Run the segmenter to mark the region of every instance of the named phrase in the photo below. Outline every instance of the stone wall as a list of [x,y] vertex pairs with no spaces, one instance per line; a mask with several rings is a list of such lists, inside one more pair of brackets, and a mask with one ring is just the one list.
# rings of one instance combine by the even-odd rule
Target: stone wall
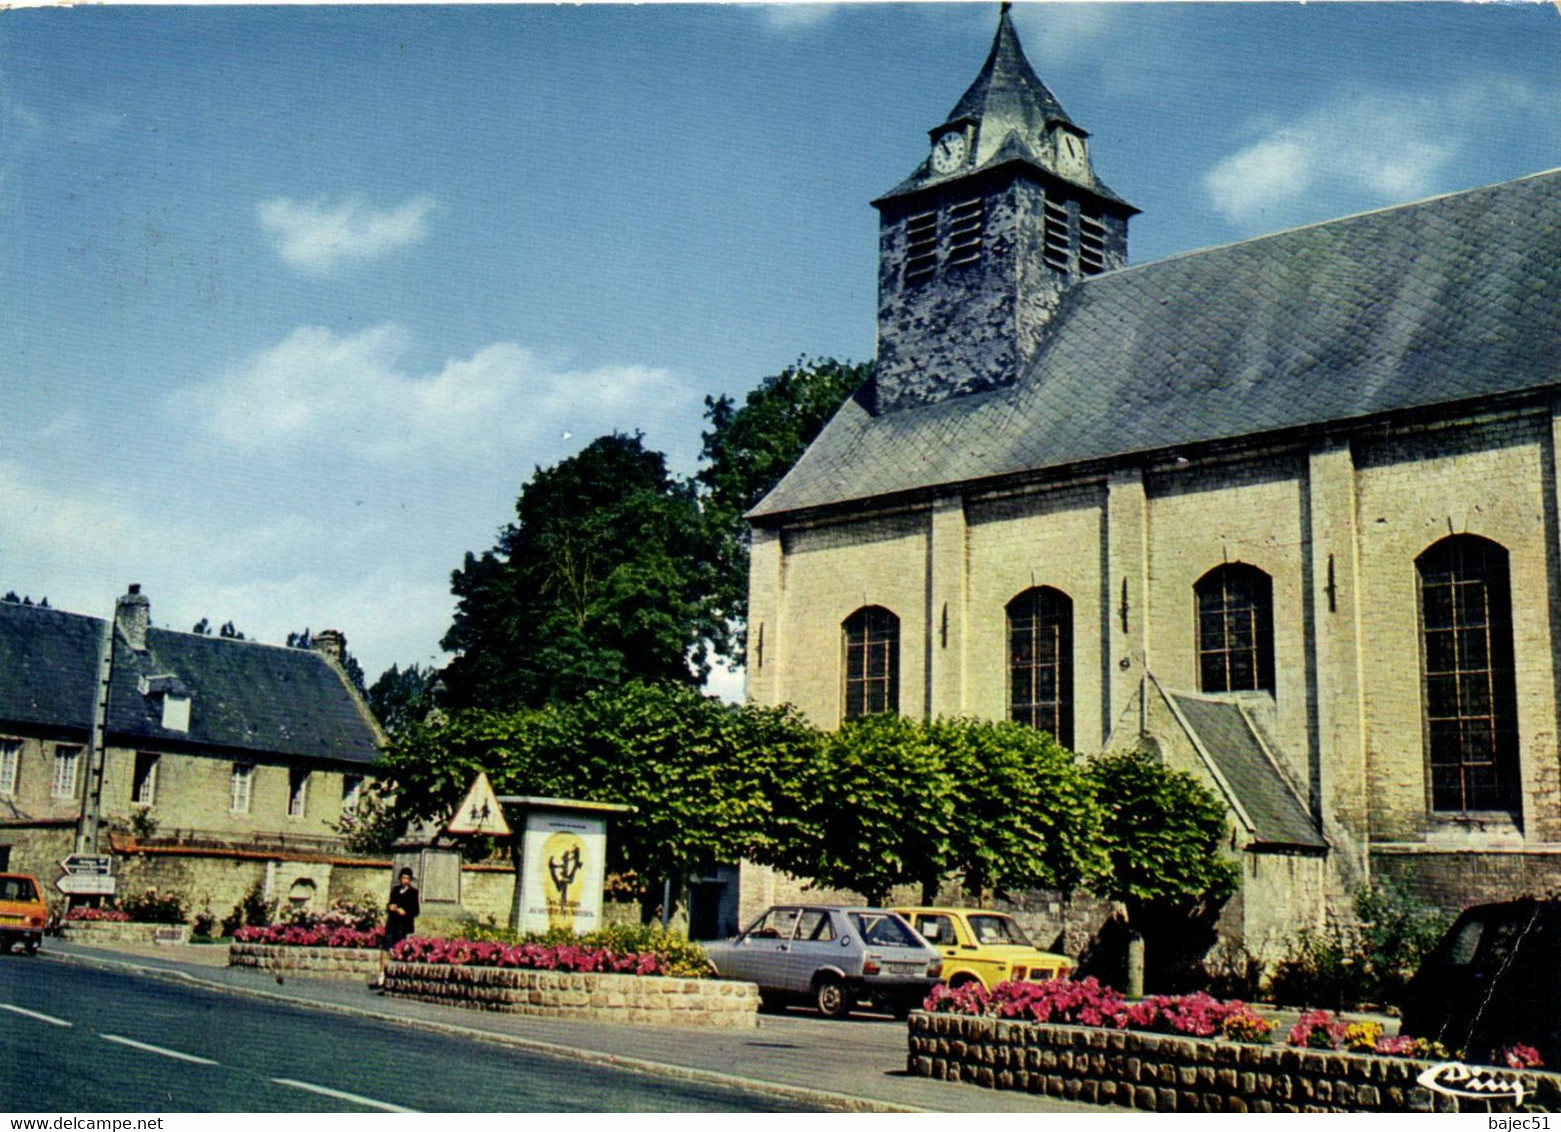
[[[1165,1035],[916,1012],[909,1021],[908,1071],[914,1075],[1048,1095],[1081,1102],[1163,1112],[1458,1112],[1460,1101],[1417,1084],[1416,1077],[1432,1063],[1336,1052],[1250,1045]],[[1526,1072],[1514,1074],[1524,1085],[1526,1111],[1554,1111],[1561,1107],[1561,1074]],[[1512,1110],[1511,1101],[1467,1101],[1468,1111]]]
[[187,925],[114,921],[76,921],[64,921],[61,927],[61,938],[67,942],[90,945],[139,944],[165,943],[170,944],[181,944],[187,941],[188,929]]
[[228,952],[228,966],[251,968],[300,976],[358,980],[378,976],[381,964],[381,951],[373,948],[341,948],[289,946],[255,943],[232,943]]
[[392,962],[386,969],[385,994],[468,1008],[550,1017],[649,1024],[743,1028],[757,1025],[758,989],[753,984],[715,980],[572,973],[552,971]]

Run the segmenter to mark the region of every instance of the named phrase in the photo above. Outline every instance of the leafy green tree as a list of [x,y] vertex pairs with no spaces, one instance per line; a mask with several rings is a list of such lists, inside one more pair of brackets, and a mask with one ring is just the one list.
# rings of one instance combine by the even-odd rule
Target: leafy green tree
[[191,633],[197,635],[211,635],[211,627],[209,621],[206,617],[202,617],[191,629]]
[[703,504],[716,542],[716,570],[712,593],[717,619],[716,650],[732,661],[741,661],[746,631],[749,544],[749,526],[742,516],[766,495],[795,463],[844,401],[872,375],[872,364],[805,359],[761,381],[738,406],[730,397],[706,398],[706,418],[711,427],[702,434],[702,468],[696,477],[704,490]]
[[577,698],[586,692],[639,679],[697,686],[708,673],[707,649],[719,626],[711,600],[714,568],[710,538],[692,485],[669,476],[664,455],[644,447],[641,436],[614,435],[598,438],[575,456],[534,474],[516,501],[516,521],[502,531],[496,548],[478,556],[469,553],[451,583],[458,602],[454,623],[441,644],[456,656],[444,673],[451,705],[509,709]]
[[1101,842],[1110,864],[1107,871],[1090,880],[1091,890],[1125,905],[1128,918],[1128,994],[1143,995],[1143,925],[1152,913],[1186,913],[1219,905],[1235,891],[1240,878],[1237,866],[1222,852],[1228,829],[1224,803],[1190,774],[1169,768],[1145,751],[1134,751],[1095,758],[1088,769],[1104,814]]
[[431,723],[410,723],[394,740],[382,764],[400,821],[442,817],[453,809],[479,771],[486,772],[498,792],[563,797],[634,805],[637,812],[614,819],[610,841],[613,869],[639,875],[651,900],[660,896],[659,881],[682,879],[717,862],[750,857],[796,828],[797,818],[775,794],[775,782],[794,780],[816,751],[817,733],[791,710],[726,704],[681,685],[632,683],[588,693],[578,701],[510,712],[458,709]]
[[223,623],[219,630],[219,637],[224,639],[239,640],[245,640],[246,637],[244,633],[238,630],[234,622],[230,620]]
[[1003,897],[1014,891],[1033,888],[1072,889],[1103,870],[1107,861],[1099,838],[1103,812],[1076,755],[1056,742],[1049,733],[1009,721],[944,720],[929,725],[935,741],[946,751],[947,766],[954,780],[955,825],[948,871],[962,876],[964,891],[981,903],[989,890]]
[[414,663],[403,670],[396,663],[383,672],[367,690],[366,697],[369,706],[388,734],[399,734],[411,723],[424,719],[435,706],[434,688],[439,678],[439,671],[431,666],[422,667]]

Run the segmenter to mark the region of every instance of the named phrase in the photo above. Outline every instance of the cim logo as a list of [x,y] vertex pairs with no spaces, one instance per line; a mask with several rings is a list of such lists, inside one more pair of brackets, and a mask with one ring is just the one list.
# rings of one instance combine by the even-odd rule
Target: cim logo
[[1515,1076],[1484,1067],[1472,1067],[1459,1062],[1435,1064],[1419,1074],[1416,1081],[1433,1091],[1455,1097],[1480,1100],[1510,1099],[1514,1105],[1521,1106],[1526,1094],[1522,1084]]

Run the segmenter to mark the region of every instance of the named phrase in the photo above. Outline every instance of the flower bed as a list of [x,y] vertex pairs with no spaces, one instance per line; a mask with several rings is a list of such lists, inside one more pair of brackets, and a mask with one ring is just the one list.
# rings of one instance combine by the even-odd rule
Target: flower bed
[[659,955],[636,952],[625,953],[577,944],[547,944],[534,942],[506,943],[498,941],[410,937],[397,943],[390,954],[394,960],[417,964],[490,967],[588,973],[613,973],[643,976],[665,976],[670,973],[666,962]]
[[471,1008],[545,1016],[670,1025],[751,1027],[757,1024],[758,992],[753,984],[685,977],[671,968],[680,960],[649,952],[620,950],[577,942],[518,941],[412,937],[395,944],[385,978],[386,994]]
[[[1240,1002],[1223,1003],[1201,994],[1130,1001],[1092,979],[1034,984],[1001,984],[989,993],[978,986],[956,990],[936,988],[910,1026],[909,1069],[919,1075],[1160,1111],[1459,1111],[1457,1098],[1434,1092],[1417,1082],[1420,1072],[1453,1056],[1436,1043],[1404,1036],[1387,1038],[1377,1022],[1346,1022],[1323,1011],[1305,1013],[1286,1035],[1287,1049],[1268,1048],[1275,1026]],[[1551,1111],[1561,1100],[1561,1075],[1520,1072],[1506,1075],[1521,1082],[1536,1111]],[[1525,1071],[1539,1067],[1537,1052],[1517,1045],[1502,1054],[1507,1069]],[[1477,1101],[1478,1112],[1489,1102],[1513,1108],[1511,1100]]]
[[306,926],[293,923],[286,923],[259,927],[243,927],[234,932],[234,944],[257,944],[301,948],[378,949],[383,939],[383,929],[378,927],[365,931],[353,927],[320,925]]

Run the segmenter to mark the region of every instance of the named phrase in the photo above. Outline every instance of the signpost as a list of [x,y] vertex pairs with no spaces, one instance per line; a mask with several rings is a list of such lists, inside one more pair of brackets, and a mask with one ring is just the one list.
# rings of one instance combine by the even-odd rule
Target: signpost
[[61,892],[70,895],[114,895],[117,890],[117,878],[110,875],[71,874],[59,877],[55,884]]

